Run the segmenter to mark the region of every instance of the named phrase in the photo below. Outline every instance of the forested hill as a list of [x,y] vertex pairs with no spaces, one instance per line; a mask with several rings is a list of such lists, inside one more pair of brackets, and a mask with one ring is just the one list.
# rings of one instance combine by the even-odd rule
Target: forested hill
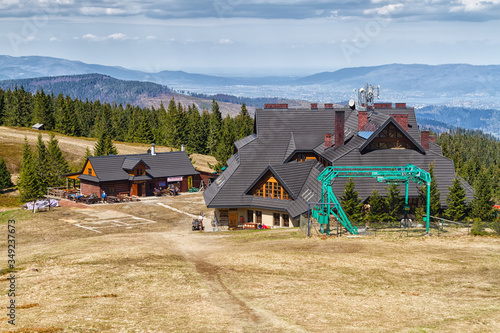
[[99,100],[102,102],[111,103],[115,102],[124,105],[128,103],[135,105],[144,106],[144,99],[149,99],[167,96],[166,100],[173,95],[173,91],[166,86],[150,82],[131,81],[119,80],[106,75],[96,74],[86,74],[82,75],[48,77],[25,79],[0,81],[0,88],[14,90],[15,86],[23,86],[25,90],[34,93],[42,89],[47,93],[69,95],[72,99],[77,98],[83,100],[87,100],[94,101]]

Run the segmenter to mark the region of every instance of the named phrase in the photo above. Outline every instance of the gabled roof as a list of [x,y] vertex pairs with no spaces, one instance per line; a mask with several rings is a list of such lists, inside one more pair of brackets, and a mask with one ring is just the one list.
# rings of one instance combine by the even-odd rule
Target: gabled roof
[[[85,175],[83,170],[78,178],[80,179],[97,182],[128,180],[130,176],[126,170],[132,170],[140,161],[148,167],[146,175],[138,176],[134,177],[134,180],[144,180],[158,178],[181,176],[194,175],[198,174],[185,151],[158,153],[156,155],[146,154],[122,155],[114,155],[91,157],[87,159],[91,164],[94,171],[97,177]],[[124,167],[131,169],[124,169]]]
[[424,148],[410,135],[393,119],[395,118],[389,117],[379,128],[372,133],[372,134],[366,141],[358,150],[363,151],[374,139],[378,137],[378,136],[389,124],[393,124],[400,132],[416,146],[417,150],[424,154],[426,153]]
[[150,169],[150,168],[142,159],[133,157],[126,157],[123,162],[122,165],[122,169],[129,171],[133,170],[136,166],[142,162],[146,167],[146,168]]
[[266,174],[270,173],[276,178],[278,182],[294,200],[296,196],[283,179],[274,169],[270,164],[253,182],[248,188],[245,192],[245,194],[249,194],[252,190],[258,183],[262,181]]

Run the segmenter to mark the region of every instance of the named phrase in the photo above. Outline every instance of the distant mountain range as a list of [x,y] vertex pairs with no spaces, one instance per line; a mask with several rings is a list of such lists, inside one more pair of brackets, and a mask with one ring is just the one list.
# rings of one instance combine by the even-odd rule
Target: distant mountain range
[[[56,58],[36,56],[13,57],[9,56],[0,56],[0,80],[97,73],[124,80],[145,81],[158,83],[177,89],[200,88],[194,92],[206,93],[207,88],[220,87],[233,87],[232,91],[238,91],[237,86],[257,87],[266,86],[281,87],[318,86],[329,87],[331,96],[343,95],[352,96],[352,90],[363,86],[367,83],[380,85],[382,98],[392,95],[411,98],[440,98],[495,97],[500,95],[500,65],[479,66],[464,64],[427,65],[417,64],[391,64],[379,66],[346,68],[331,72],[325,72],[303,77],[222,77],[189,73],[181,71],[165,71],[151,73],[127,69],[122,67],[87,64],[82,62]],[[229,94],[249,97],[264,97],[269,94],[254,96],[258,90],[250,95],[231,93]],[[275,97],[298,99],[303,99],[297,96],[277,96]],[[218,91],[214,93],[226,93],[226,91]],[[338,101],[343,98],[333,98]]]
[[500,65],[479,66],[464,64],[429,65],[415,64],[392,64],[379,66],[348,68],[301,77],[222,77],[174,71],[165,71],[150,73],[118,67],[98,65],[63,59],[35,56],[18,57],[0,56],[0,84],[3,89],[18,84],[31,91],[35,91],[42,87],[48,92],[68,94],[72,97],[110,102],[127,103],[144,106],[158,106],[161,101],[165,102],[174,96],[185,105],[195,103],[200,109],[209,108],[213,96],[219,101],[225,114],[237,114],[242,101],[251,106],[260,107],[265,103],[286,102],[294,106],[304,106],[311,102],[333,102],[346,101],[354,96],[353,89],[360,88],[369,83],[381,86],[380,93],[382,100],[407,103],[417,107],[417,115],[430,120],[473,129],[482,129],[500,137],[500,119],[499,114],[500,100]]

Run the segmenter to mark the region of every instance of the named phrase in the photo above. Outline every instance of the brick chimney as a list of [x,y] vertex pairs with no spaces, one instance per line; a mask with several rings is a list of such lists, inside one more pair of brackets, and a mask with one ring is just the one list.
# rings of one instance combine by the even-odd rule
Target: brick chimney
[[408,114],[391,114],[391,115],[402,128],[406,131],[408,131]]
[[332,146],[332,134],[328,133],[326,134],[325,135],[325,149],[326,149]]
[[311,106],[311,110],[316,109],[318,109],[318,104],[316,103],[311,103],[310,106]]
[[358,111],[358,131],[359,131],[365,126],[368,121],[368,111]]
[[429,131],[421,131],[421,144],[424,149],[428,150],[429,148]]
[[344,138],[345,120],[345,111],[341,110],[337,110],[339,111],[335,111],[335,148],[336,148],[343,145],[345,137]]

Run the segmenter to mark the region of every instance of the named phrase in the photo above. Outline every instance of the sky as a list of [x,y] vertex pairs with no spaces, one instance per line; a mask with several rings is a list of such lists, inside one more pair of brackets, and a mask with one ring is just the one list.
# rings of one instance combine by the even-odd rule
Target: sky
[[303,75],[349,67],[368,66],[396,63],[418,63],[427,64],[466,63],[479,65],[500,64],[500,0],[361,0],[357,1],[339,0],[164,0],[0,0],[0,54],[14,56],[40,55],[82,61],[88,63],[118,66],[152,72],[175,70],[208,74],[252,76],[263,75]]

